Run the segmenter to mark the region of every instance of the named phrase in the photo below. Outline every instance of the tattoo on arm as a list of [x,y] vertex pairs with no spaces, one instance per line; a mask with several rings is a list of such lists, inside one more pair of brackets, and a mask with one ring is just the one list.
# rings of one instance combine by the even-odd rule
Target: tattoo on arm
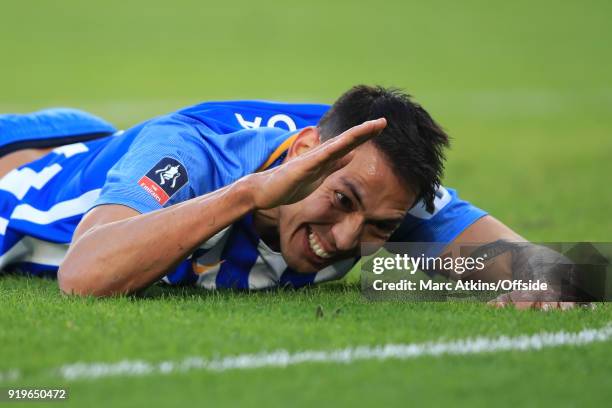
[[576,266],[570,259],[558,252],[544,246],[526,242],[511,242],[504,240],[498,240],[475,249],[470,256],[474,258],[479,257],[484,258],[485,265],[500,255],[510,253],[510,266],[513,280],[537,280],[548,283],[550,287],[567,297],[576,297]]
[[528,245],[528,243],[519,243],[511,242],[504,240],[499,240],[483,245],[477,248],[469,255],[473,258],[481,257],[487,262],[501,255],[509,252],[513,253],[520,251],[522,246]]

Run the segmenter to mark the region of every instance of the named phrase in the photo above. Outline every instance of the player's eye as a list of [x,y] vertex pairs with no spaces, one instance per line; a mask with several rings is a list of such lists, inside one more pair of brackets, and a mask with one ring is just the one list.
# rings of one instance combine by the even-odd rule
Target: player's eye
[[384,233],[389,233],[393,232],[396,226],[396,222],[382,221],[374,221],[373,224],[375,228]]
[[346,210],[352,210],[353,206],[352,202],[349,197],[342,193],[338,191],[336,191],[335,193],[334,191],[335,200],[338,206],[343,209]]

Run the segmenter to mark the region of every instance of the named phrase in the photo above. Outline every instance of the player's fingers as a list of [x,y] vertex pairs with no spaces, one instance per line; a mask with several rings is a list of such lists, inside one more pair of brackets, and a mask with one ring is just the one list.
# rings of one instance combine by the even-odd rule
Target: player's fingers
[[351,159],[351,153],[353,149],[380,133],[386,125],[386,119],[382,118],[376,120],[368,121],[352,128],[302,155],[296,160],[290,161],[284,171],[290,177],[279,176],[287,180],[291,179],[306,182],[313,183],[308,189],[303,191],[298,197],[301,197],[317,187],[317,180],[321,181],[330,174],[349,163]]
[[488,305],[494,307],[499,308],[503,308],[507,306],[512,303],[509,294],[503,294],[488,302]]
[[363,143],[380,134],[387,124],[385,117],[369,121],[353,127],[313,150],[311,154],[308,158],[312,160],[311,164],[318,165],[335,160],[342,157]]
[[354,151],[350,151],[350,152],[346,154],[340,158],[336,160],[331,161],[327,166],[327,170],[323,172],[325,177],[344,167],[349,163],[350,163],[354,156]]
[[539,309],[544,311],[548,311],[559,308],[559,302],[549,301],[540,301],[542,302],[537,302],[533,305],[535,309]]
[[574,302],[559,302],[559,305],[560,309],[564,310],[568,310],[573,308],[576,307],[576,303]]
[[507,306],[507,303],[497,300],[492,300],[488,302],[487,305],[496,308],[503,308]]
[[536,302],[532,300],[532,293],[525,291],[513,291],[508,294],[511,302],[517,310],[524,310],[534,308]]
[[372,137],[372,135],[380,133],[386,126],[387,124],[386,118],[382,117],[377,119],[366,121],[359,125],[353,127],[347,130],[337,137],[341,139],[355,139]]
[[517,301],[512,303],[517,310],[525,310],[533,308],[537,307],[536,306],[536,302],[530,301]]
[[594,310],[597,308],[597,304],[596,303],[586,302],[576,302],[575,304],[576,306],[580,306],[582,308],[587,308],[593,310]]

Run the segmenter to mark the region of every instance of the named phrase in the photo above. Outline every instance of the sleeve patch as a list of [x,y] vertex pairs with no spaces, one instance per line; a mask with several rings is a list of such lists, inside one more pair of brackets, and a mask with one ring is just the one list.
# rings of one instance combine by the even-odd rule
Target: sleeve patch
[[178,161],[169,157],[165,157],[149,170],[137,183],[146,191],[159,203],[163,205],[183,187],[188,181],[188,175],[185,166]]

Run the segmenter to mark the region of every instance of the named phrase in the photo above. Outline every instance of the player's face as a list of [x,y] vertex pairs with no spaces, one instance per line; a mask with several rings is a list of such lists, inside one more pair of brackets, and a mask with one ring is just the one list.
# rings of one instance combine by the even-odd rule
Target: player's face
[[281,251],[288,265],[294,270],[305,273],[317,271],[342,259],[359,256],[361,243],[367,242],[382,245],[397,227],[415,200],[415,194],[407,189],[393,172],[385,157],[372,143],[366,143],[355,150],[348,164],[325,179],[315,191],[303,200],[280,208],[279,226]]

